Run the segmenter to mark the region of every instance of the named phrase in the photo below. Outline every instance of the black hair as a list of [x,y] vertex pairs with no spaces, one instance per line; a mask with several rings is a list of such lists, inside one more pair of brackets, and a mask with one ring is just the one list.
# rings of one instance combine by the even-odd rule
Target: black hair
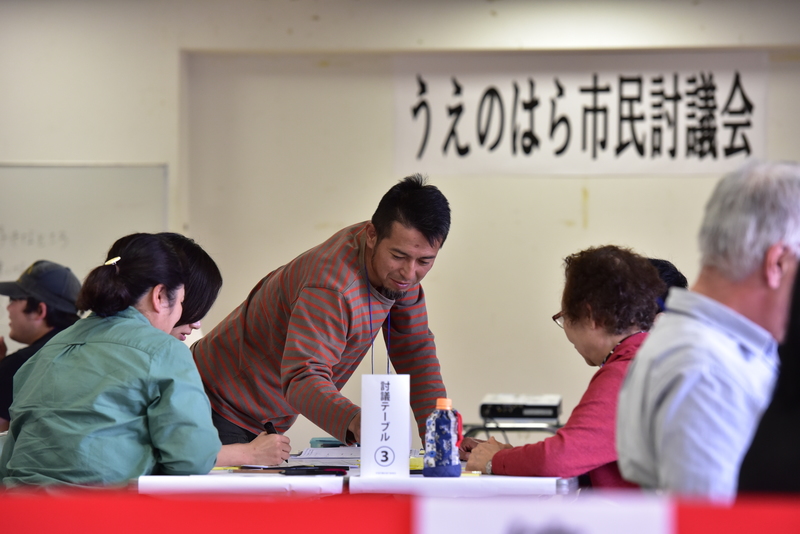
[[419,174],[414,174],[403,179],[389,190],[382,198],[371,220],[376,230],[378,242],[390,235],[393,222],[398,222],[404,226],[415,229],[425,237],[431,246],[438,244],[442,246],[449,232],[450,224],[450,208],[447,200],[437,187],[426,184],[426,179]]
[[688,282],[685,276],[676,268],[674,264],[667,260],[652,258],[648,258],[650,263],[656,268],[661,279],[665,283],[667,287],[663,293],[659,296],[657,301],[660,313],[664,311],[666,298],[671,287],[679,287],[685,289],[688,287]]
[[90,310],[103,317],[113,315],[137,303],[148,290],[160,284],[166,287],[170,302],[174,301],[175,293],[185,282],[186,262],[166,237],[152,234],[139,233],[126,236],[116,241],[108,252],[107,261],[119,257],[115,264],[102,265],[94,269],[87,275],[77,299],[77,308],[82,311]]
[[[45,318],[45,323],[50,327],[60,331],[72,325],[80,319],[79,315],[55,309],[45,302],[44,303],[47,307]],[[39,305],[44,302],[32,297],[27,297],[26,302],[26,306],[23,311],[25,313],[37,312]]]
[[184,279],[185,294],[182,314],[176,325],[177,326],[195,323],[203,318],[209,311],[216,299],[222,286],[222,277],[219,269],[213,259],[193,240],[180,234],[165,232],[156,235],[162,236],[167,239],[189,268]]

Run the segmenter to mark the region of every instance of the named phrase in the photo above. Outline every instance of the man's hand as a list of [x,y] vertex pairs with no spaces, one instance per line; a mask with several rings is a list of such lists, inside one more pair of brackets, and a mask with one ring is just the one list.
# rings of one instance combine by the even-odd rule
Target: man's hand
[[460,460],[465,461],[469,459],[472,450],[478,445],[485,442],[485,440],[481,440],[474,438],[468,437],[464,437],[459,447],[459,456]]
[[283,435],[262,433],[249,443],[223,445],[217,457],[216,466],[257,465],[278,465],[289,458],[291,448],[289,438]]
[[509,448],[513,448],[511,445],[499,443],[493,436],[487,441],[479,444],[472,449],[465,469],[468,471],[479,471],[482,473],[486,473],[486,465],[493,457],[496,453],[503,449]]
[[347,446],[355,443],[360,443],[361,427],[361,412],[359,411],[354,418],[353,418],[348,426],[347,439]]
[[4,359],[7,354],[7,347],[3,336],[0,336],[0,360]]

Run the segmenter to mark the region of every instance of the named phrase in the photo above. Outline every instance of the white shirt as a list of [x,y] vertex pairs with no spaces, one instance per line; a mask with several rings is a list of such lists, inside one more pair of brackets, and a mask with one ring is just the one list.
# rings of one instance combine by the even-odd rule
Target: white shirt
[[620,469],[623,477],[644,487],[662,489],[683,495],[706,497],[717,501],[730,502],[735,498],[739,468],[763,413],[770,401],[779,368],[776,342],[768,332],[740,314],[708,297],[673,287],[666,303],[666,312],[656,324],[631,365],[621,391],[618,405],[617,442]]

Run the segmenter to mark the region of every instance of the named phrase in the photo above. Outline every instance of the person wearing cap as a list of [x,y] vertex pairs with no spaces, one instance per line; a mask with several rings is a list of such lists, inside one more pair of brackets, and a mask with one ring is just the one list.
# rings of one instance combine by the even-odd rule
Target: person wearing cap
[[5,339],[0,335],[0,431],[8,430],[8,409],[11,405],[14,380],[14,376],[19,368],[54,336],[77,321],[79,317],[75,303],[82,284],[69,268],[47,260],[39,260],[25,270],[15,282],[0,282],[0,294],[10,298],[8,305],[9,330],[8,337],[27,346],[12,354],[6,354],[7,350]]
[[69,268],[47,260],[39,260],[26,269],[16,281],[4,282],[0,283],[0,295],[8,296],[10,300],[7,308],[9,316],[9,337],[13,340],[28,346],[8,355],[4,337],[0,336],[0,432],[9,428],[9,408],[13,399],[13,379],[19,368],[54,336],[76,322],[79,318],[76,306],[76,300],[82,284]]

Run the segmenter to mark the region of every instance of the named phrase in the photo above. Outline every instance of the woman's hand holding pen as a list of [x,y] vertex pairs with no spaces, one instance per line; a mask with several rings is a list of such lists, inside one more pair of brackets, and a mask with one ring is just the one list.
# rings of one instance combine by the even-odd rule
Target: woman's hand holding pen
[[274,434],[269,434],[263,432],[247,445],[250,447],[250,457],[254,460],[246,463],[256,465],[277,465],[288,459],[291,451],[290,439],[284,435]]
[[290,441],[288,437],[282,435],[263,432],[252,441],[248,443],[238,443],[223,445],[217,457],[216,466],[263,465],[278,465],[289,458],[291,450]]

